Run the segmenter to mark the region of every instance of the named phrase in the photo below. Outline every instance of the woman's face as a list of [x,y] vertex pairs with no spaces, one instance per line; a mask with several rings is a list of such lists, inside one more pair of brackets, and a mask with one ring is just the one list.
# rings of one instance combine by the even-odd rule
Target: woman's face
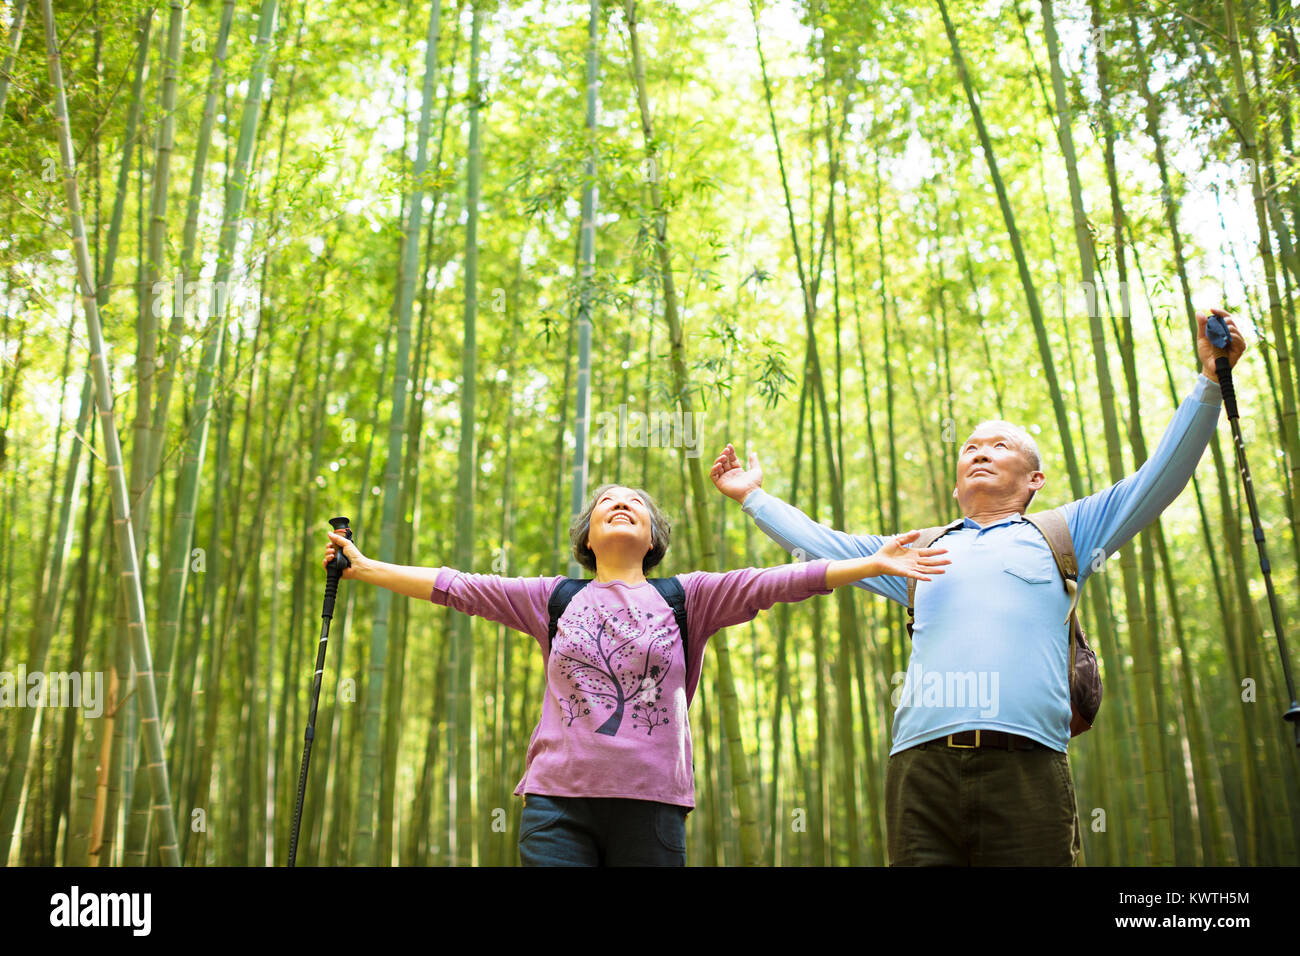
[[602,553],[608,554],[615,548],[643,555],[651,549],[652,541],[650,513],[644,501],[631,489],[624,487],[612,487],[602,494],[593,508],[588,535],[588,545],[599,561]]

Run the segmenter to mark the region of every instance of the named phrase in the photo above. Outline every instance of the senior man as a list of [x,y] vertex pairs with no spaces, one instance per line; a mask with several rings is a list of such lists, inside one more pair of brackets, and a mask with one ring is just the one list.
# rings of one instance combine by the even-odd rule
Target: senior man
[[[1046,480],[1032,436],[1005,421],[988,421],[977,426],[959,452],[954,493],[963,518],[934,543],[947,549],[951,564],[943,576],[915,585],[913,637],[907,675],[896,711],[886,781],[886,815],[890,865],[1073,865],[1080,846],[1076,803],[1067,755],[1071,718],[1068,665],[1070,601],[1047,540],[1023,515]],[[1197,313],[1200,376],[1180,405],[1153,455],[1132,475],[1095,494],[1061,507],[1078,562],[1079,587],[1093,570],[1155,519],[1185,488],[1216,427],[1221,400],[1213,360],[1225,353],[1234,366],[1245,349],[1244,339],[1230,319],[1231,347],[1216,351],[1205,335],[1206,313]],[[746,470],[729,444],[710,469],[714,484],[784,548],[814,558],[849,558],[873,554],[887,538],[833,531],[761,489],[762,471],[753,451]],[[907,580],[883,576],[855,582],[861,588],[908,605]],[[979,700],[951,699],[940,690],[976,674]],[[941,675],[943,681],[926,682],[926,675]]]

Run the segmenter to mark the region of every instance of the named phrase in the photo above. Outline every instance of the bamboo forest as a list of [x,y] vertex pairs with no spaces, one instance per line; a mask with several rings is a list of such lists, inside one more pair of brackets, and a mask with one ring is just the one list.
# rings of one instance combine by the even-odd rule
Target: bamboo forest
[[[913,851],[920,758],[1042,767],[1055,774],[1067,860],[1090,867],[1295,865],[1300,859],[1300,725],[1287,643],[1300,625],[1300,194],[1297,0],[0,0],[0,860],[9,866],[519,866],[584,798],[603,815],[651,806],[650,838],[691,866],[888,866]],[[960,671],[1000,668],[1002,718],[941,723],[921,706],[919,667],[960,642]],[[972,496],[1039,488],[1027,512],[1067,516],[1074,576],[1048,531]],[[630,659],[600,643],[650,606],[674,650]],[[1105,692],[1090,730],[1070,736],[1086,649],[1067,618],[1074,605]],[[1021,718],[1001,635],[1013,629],[1015,666],[1037,675],[1046,731]],[[596,591],[627,598],[581,658],[574,628]],[[1002,554],[970,557],[1011,538],[1046,563],[1034,578]],[[1089,525],[1114,486],[1133,499],[1106,537]],[[556,611],[557,578],[593,578]],[[1035,596],[1023,609],[975,581]]]

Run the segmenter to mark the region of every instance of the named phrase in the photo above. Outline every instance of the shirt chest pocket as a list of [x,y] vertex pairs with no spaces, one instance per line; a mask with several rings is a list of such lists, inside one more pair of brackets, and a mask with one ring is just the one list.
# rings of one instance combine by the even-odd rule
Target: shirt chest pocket
[[1054,560],[1049,551],[1038,551],[1021,551],[1003,559],[1003,570],[1029,584],[1047,584],[1057,579],[1057,571]]

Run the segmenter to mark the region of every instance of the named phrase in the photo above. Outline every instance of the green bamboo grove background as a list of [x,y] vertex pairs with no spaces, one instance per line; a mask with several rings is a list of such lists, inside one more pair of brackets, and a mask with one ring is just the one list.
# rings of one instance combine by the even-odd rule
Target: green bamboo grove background
[[[1193,309],[1232,308],[1251,346],[1236,372],[1250,457],[1285,621],[1298,620],[1300,193],[1295,137],[1298,10],[1294,0],[1091,0],[495,3],[484,0],[1,1],[0,10],[0,671],[102,673],[104,709],[0,707],[0,859],[11,865],[284,864],[315,653],[327,518],[349,514],[362,551],[383,560],[512,575],[568,574],[567,525],[574,505],[605,480],[647,488],[675,521],[664,573],[791,561],[708,483],[706,471],[725,441],[760,452],[768,489],[836,528],[884,533],[951,521],[956,446],[982,418],[1012,418],[1037,433],[1049,480],[1035,507],[1048,508],[1107,486],[1142,463],[1194,379]],[[1102,661],[1106,695],[1097,727],[1070,745],[1088,865],[1295,864],[1300,827],[1300,774],[1276,646],[1225,420],[1194,481],[1168,511],[1089,581],[1080,610]],[[517,780],[543,691],[540,649],[524,634],[345,581],[330,639],[298,860],[318,864],[516,864]],[[687,822],[691,864],[885,864],[883,783],[893,705],[908,652],[902,609],[848,587],[715,635],[693,711],[698,806]],[[637,426],[681,414],[687,429],[651,442]]]

